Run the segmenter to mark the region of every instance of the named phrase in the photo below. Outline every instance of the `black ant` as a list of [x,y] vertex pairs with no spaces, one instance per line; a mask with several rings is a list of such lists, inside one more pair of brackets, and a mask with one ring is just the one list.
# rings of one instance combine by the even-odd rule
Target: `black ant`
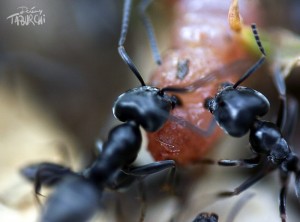
[[[254,194],[252,193],[248,195],[243,197],[235,203],[233,207],[229,213],[228,218],[227,216],[226,222],[233,222],[241,209],[246,204],[248,200],[254,196]],[[215,213],[211,213],[203,212],[201,213],[200,213],[194,218],[192,222],[218,222],[219,220],[219,216]]]
[[109,133],[108,138],[101,148],[101,152],[99,156],[89,168],[85,169],[81,172],[74,172],[68,168],[57,164],[49,163],[42,163],[28,166],[22,170],[24,176],[35,183],[35,193],[39,194],[42,185],[53,186],[57,186],[52,194],[48,199],[42,213],[41,220],[49,222],[85,221],[89,219],[97,209],[100,203],[100,199],[105,188],[116,189],[123,188],[129,185],[133,182],[141,179],[151,174],[159,172],[166,169],[175,169],[175,162],[172,160],[168,160],[156,162],[142,166],[136,167],[132,166],[139,152],[142,141],[140,126],[148,132],[152,132],[158,130],[168,119],[171,111],[176,105],[180,105],[180,101],[174,96],[169,96],[164,89],[160,89],[146,85],[143,80],[139,72],[126,52],[123,45],[125,41],[129,22],[129,12],[131,1],[126,0],[124,4],[124,13],[121,33],[118,50],[121,57],[135,75],[140,82],[141,86],[130,90],[119,96],[114,105],[113,112],[116,118],[125,123],[119,125],[113,128]]
[[216,222],[220,221],[217,219],[219,218],[217,214],[213,213],[209,214],[210,213],[204,213],[206,212],[202,213],[201,213],[198,215],[197,216],[192,222]]
[[[256,155],[250,159],[230,160],[219,160],[217,165],[226,166],[236,166],[248,168],[252,168],[258,166],[262,166],[262,169],[255,175],[251,177],[232,191],[219,193],[221,197],[228,197],[238,195],[268,174],[276,169],[279,169],[282,187],[280,191],[280,196],[279,211],[282,222],[286,222],[286,198],[288,181],[291,173],[295,173],[295,180],[296,196],[300,197],[300,169],[298,165],[298,156],[292,151],[287,142],[294,128],[297,117],[298,105],[295,100],[292,99],[287,103],[285,83],[281,74],[281,70],[277,70],[274,74],[274,79],[275,85],[280,96],[280,107],[276,123],[258,119],[268,113],[270,106],[268,99],[261,93],[251,88],[238,86],[250,76],[264,63],[266,55],[265,51],[261,43],[255,24],[252,24],[251,27],[257,44],[262,56],[235,84],[223,83],[216,95],[212,98],[207,98],[204,103],[205,108],[209,110],[213,115],[215,120],[224,132],[234,137],[242,137],[250,130],[249,142],[251,146],[251,151]],[[167,87],[168,91],[175,91],[184,93],[193,91],[203,84],[204,79],[199,79],[192,84],[183,88]],[[222,73],[216,73],[216,75],[222,75]],[[211,164],[211,160],[206,162]]]
[[282,187],[280,193],[280,198],[279,209],[282,222],[286,222],[286,198],[288,181],[291,173],[295,173],[296,179],[296,194],[299,195],[300,188],[299,184],[300,178],[297,155],[292,151],[283,135],[287,135],[294,121],[287,121],[288,105],[290,110],[290,117],[294,120],[297,113],[297,106],[293,100],[287,103],[286,94],[286,87],[283,78],[279,72],[274,73],[274,79],[276,87],[280,95],[280,109],[276,123],[266,121],[258,118],[267,114],[270,106],[269,102],[265,96],[259,92],[250,88],[238,86],[259,68],[265,60],[265,52],[258,35],[255,24],[252,24],[252,30],[258,46],[262,55],[260,59],[234,84],[225,83],[213,98],[206,99],[205,106],[214,116],[218,124],[225,132],[234,137],[240,137],[246,134],[250,130],[249,140],[254,157],[249,159],[231,160],[221,160],[217,163],[222,166],[237,166],[251,168],[258,166],[263,167],[257,174],[251,177],[231,192],[223,192],[219,195],[225,197],[238,195],[275,169],[279,169]]

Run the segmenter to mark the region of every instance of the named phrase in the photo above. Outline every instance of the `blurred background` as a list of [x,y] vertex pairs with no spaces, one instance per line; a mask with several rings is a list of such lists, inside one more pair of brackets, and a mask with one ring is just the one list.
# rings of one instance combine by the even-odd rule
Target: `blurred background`
[[[115,98],[126,90],[137,85],[137,81],[117,54],[117,46],[121,24],[121,17],[123,1],[119,0],[26,0],[1,0],[0,15],[0,167],[0,221],[35,221],[39,208],[34,199],[32,185],[20,177],[19,171],[21,167],[33,162],[50,161],[61,163],[79,169],[89,164],[94,154],[96,138],[105,139],[109,129],[116,124],[111,111]],[[147,215],[150,215],[148,221],[168,221],[172,215],[179,214],[183,218],[194,218],[196,210],[205,209],[205,203],[212,202],[209,197],[202,197],[213,184],[214,190],[221,190],[229,187],[233,188],[241,183],[247,174],[240,173],[237,169],[225,171],[214,166],[208,170],[201,167],[180,170],[183,177],[180,188],[190,190],[184,199],[184,206],[191,211],[179,209],[172,196],[149,199]],[[278,27],[285,28],[296,33],[300,33],[300,2],[296,0],[262,0],[260,9],[262,25],[267,29]],[[128,51],[146,79],[155,66],[146,36],[134,9],[126,46]],[[255,188],[255,195],[245,208],[257,207],[259,221],[279,221],[277,207],[278,187],[267,188],[274,178],[269,178]],[[172,11],[168,10],[170,1],[155,1],[149,10],[152,17],[159,41],[159,48],[163,51],[168,48],[168,29],[172,21]],[[135,186],[127,193],[118,195],[110,194],[107,198],[109,203],[100,215],[103,221],[116,221],[114,201],[132,203],[139,205]],[[41,25],[19,25],[8,16],[21,11],[20,6],[41,10],[45,20]],[[300,216],[293,213],[300,210],[292,191],[288,203],[290,221],[294,221]],[[288,89],[294,94],[299,96],[298,78],[297,69],[288,79]],[[140,213],[126,205],[123,216],[119,221],[130,221]],[[157,193],[160,188],[156,181],[149,179],[146,186],[148,194]],[[224,140],[220,147],[229,146],[234,150],[239,146],[234,139]],[[222,153],[222,149],[217,149],[209,155],[213,158],[230,157],[229,153]],[[217,201],[208,211],[220,212],[224,206],[223,202]],[[247,218],[248,211],[242,211],[239,218]],[[227,209],[223,214],[225,218],[232,207],[227,203]],[[200,176],[204,178],[199,181],[192,179]],[[259,209],[257,205],[272,208]],[[164,213],[158,213],[160,209],[164,209]],[[300,141],[295,141],[296,146]],[[265,81],[271,81],[267,77]],[[240,153],[235,154],[238,158]]]

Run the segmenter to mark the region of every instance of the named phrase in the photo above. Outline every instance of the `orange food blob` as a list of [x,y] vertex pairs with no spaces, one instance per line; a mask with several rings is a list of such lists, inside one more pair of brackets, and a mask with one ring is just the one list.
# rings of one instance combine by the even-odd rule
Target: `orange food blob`
[[[155,70],[150,80],[150,84],[160,88],[168,86],[186,86],[207,75],[213,71],[224,68],[227,65],[242,58],[247,58],[251,61],[249,54],[243,45],[239,35],[230,29],[227,19],[230,1],[208,0],[181,0],[174,3],[174,24],[171,43],[172,49],[168,50],[163,57],[162,65]],[[193,163],[202,158],[205,154],[213,145],[221,135],[221,131],[218,126],[211,135],[206,137],[189,129],[173,121],[168,121],[163,128],[153,133],[148,133],[148,137],[149,141],[148,148],[155,160],[164,160],[171,159],[175,160],[178,164],[185,165]],[[203,103],[206,98],[215,94],[221,83],[226,82],[235,82],[249,67],[249,63],[241,70],[235,70],[235,73],[228,73],[226,77],[212,81],[204,86],[191,93],[183,94],[178,94],[179,98],[183,101],[183,106],[176,108],[172,111],[172,115],[180,117],[188,121],[197,127],[204,130],[208,128],[212,119],[212,115],[203,107]],[[247,22],[251,11],[249,5],[242,5],[241,13]],[[247,8],[247,13],[242,10]]]

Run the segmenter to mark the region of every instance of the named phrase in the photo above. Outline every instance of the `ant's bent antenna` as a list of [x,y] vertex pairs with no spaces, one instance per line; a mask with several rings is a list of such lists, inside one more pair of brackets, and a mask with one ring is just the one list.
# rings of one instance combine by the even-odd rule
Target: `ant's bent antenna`
[[163,64],[162,63],[160,54],[158,48],[155,36],[153,27],[151,22],[146,12],[146,11],[149,6],[149,4],[154,0],[142,0],[139,6],[139,10],[140,16],[146,30],[149,40],[153,55],[155,62],[159,65]]
[[261,58],[251,67],[247,70],[247,71],[233,86],[233,88],[235,88],[239,85],[244,81],[252,74],[264,63],[266,55],[265,51],[262,45],[257,31],[256,24],[253,23],[251,26],[253,34],[255,38],[255,40],[259,49],[262,54]]
[[128,55],[124,47],[124,44],[126,39],[128,28],[130,17],[130,12],[131,8],[132,0],[124,0],[123,16],[122,21],[121,35],[119,40],[119,44],[118,51],[120,55],[124,62],[128,65],[132,72],[133,72],[140,82],[142,86],[145,86],[146,85],[143,79],[138,70],[131,59]]
[[124,62],[128,65],[132,72],[133,72],[140,82],[142,86],[145,86],[146,85],[142,77],[134,64],[126,52],[124,47],[123,46],[119,46],[118,49],[118,51],[120,55]]

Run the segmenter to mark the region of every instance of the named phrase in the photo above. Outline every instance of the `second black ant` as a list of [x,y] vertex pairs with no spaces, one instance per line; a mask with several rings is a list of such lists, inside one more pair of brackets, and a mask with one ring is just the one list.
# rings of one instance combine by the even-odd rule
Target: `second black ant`
[[[254,157],[248,159],[230,160],[222,160],[218,161],[218,165],[225,166],[236,166],[248,168],[262,167],[257,174],[251,177],[232,191],[221,192],[219,196],[224,197],[228,197],[238,195],[247,189],[265,176],[276,169],[278,169],[280,174],[281,188],[279,196],[279,207],[280,217],[282,222],[286,222],[286,200],[288,181],[293,173],[295,176],[295,184],[296,196],[300,197],[300,170],[298,157],[292,150],[288,143],[291,135],[294,129],[298,111],[298,103],[293,99],[287,100],[285,83],[280,70],[276,70],[274,74],[274,80],[276,88],[280,96],[280,107],[276,123],[260,119],[268,113],[270,106],[268,99],[261,93],[251,88],[238,86],[248,78],[264,63],[266,55],[265,51],[261,43],[255,24],[252,24],[251,27],[258,47],[262,55],[260,59],[252,66],[248,70],[235,84],[227,83],[223,83],[221,87],[214,97],[206,99],[204,107],[211,112],[219,126],[223,129],[224,132],[234,137],[242,137],[250,130],[249,140]],[[196,89],[203,84],[204,79],[199,79],[192,84],[184,88],[168,87],[168,91],[186,92],[190,92]]]
[[[221,88],[214,97],[205,99],[205,108],[211,112],[219,126],[229,135],[235,137],[242,137],[250,130],[249,140],[254,157],[248,159],[230,160],[221,160],[217,163],[222,166],[236,166],[248,168],[262,167],[257,174],[251,177],[232,191],[221,192],[218,196],[227,197],[238,195],[247,189],[265,176],[276,169],[278,169],[280,174],[281,188],[279,196],[279,211],[282,222],[286,222],[286,199],[288,182],[291,174],[295,174],[295,184],[296,196],[299,197],[300,191],[300,171],[298,157],[291,149],[288,143],[290,135],[294,128],[297,117],[298,105],[294,99],[287,100],[285,83],[279,69],[274,74],[274,79],[275,85],[280,96],[280,107],[276,123],[260,119],[260,118],[268,113],[270,106],[268,99],[261,93],[251,88],[238,86],[250,76],[264,63],[266,55],[257,32],[256,25],[252,24],[252,30],[257,44],[262,55],[260,59],[234,84],[224,83]],[[185,88],[186,92],[197,87],[197,81],[194,84]]]
[[287,101],[285,83],[279,69],[274,75],[275,84],[280,96],[280,108],[276,124],[259,118],[267,114],[270,106],[269,102],[265,96],[259,92],[250,88],[238,86],[247,78],[265,61],[265,52],[260,40],[254,24],[252,26],[253,33],[262,55],[258,62],[254,65],[234,84],[224,84],[221,90],[216,94],[214,98],[208,98],[206,101],[206,107],[214,116],[217,122],[225,132],[234,137],[240,137],[250,131],[249,140],[254,157],[249,159],[233,160],[221,160],[217,163],[222,166],[239,166],[248,168],[252,168],[258,166],[262,166],[262,169],[255,175],[251,177],[231,192],[224,192],[219,195],[224,196],[231,196],[238,195],[275,169],[278,169],[280,174],[281,188],[279,198],[279,211],[282,222],[286,222],[286,198],[288,181],[293,172],[296,178],[296,195],[299,196],[300,190],[299,181],[300,176],[298,162],[298,157],[291,149],[288,143],[288,137],[295,121],[298,107],[294,100]]

